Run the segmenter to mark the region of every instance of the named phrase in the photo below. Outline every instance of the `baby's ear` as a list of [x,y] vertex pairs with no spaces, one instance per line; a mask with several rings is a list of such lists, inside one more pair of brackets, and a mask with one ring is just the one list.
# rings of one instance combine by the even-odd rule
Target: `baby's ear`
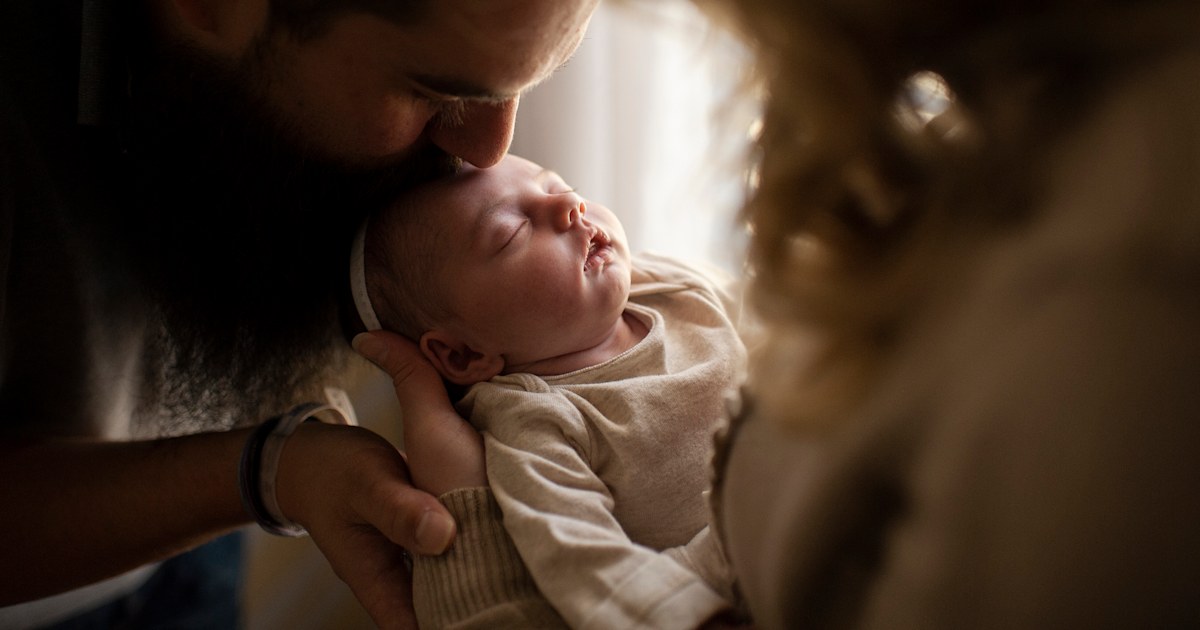
[[422,352],[444,378],[458,385],[468,385],[487,380],[499,374],[504,368],[504,359],[498,355],[478,352],[451,334],[440,330],[432,330],[423,334],[418,342]]

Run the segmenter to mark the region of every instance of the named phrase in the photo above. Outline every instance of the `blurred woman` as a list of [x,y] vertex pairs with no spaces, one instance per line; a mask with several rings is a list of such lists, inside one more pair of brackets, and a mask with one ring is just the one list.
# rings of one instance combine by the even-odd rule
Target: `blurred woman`
[[742,34],[755,52],[765,107],[756,168],[757,190],[744,214],[753,232],[750,255],[755,301],[772,337],[752,367],[745,404],[718,454],[718,523],[756,623],[763,628],[854,626],[939,628],[1016,627],[1178,627],[1200,621],[1200,457],[1200,230],[1200,4],[1193,1],[954,1],[697,0]]

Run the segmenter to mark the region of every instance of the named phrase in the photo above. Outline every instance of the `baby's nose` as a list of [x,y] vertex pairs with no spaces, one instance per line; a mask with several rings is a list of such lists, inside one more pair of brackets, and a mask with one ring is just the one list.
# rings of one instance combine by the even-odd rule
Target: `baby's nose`
[[559,228],[564,231],[570,230],[581,224],[583,216],[586,214],[586,204],[581,200],[576,199],[570,203],[565,205],[564,209],[559,214]]

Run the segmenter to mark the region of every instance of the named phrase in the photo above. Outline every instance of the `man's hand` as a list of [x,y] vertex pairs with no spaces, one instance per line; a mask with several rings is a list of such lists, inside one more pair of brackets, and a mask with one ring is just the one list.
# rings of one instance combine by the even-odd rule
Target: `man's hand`
[[287,441],[281,454],[277,480],[277,499],[284,515],[304,526],[341,580],[345,581],[376,624],[383,628],[415,628],[409,575],[403,549],[423,555],[438,555],[450,546],[457,530],[451,516],[435,496],[456,488],[486,485],[481,436],[455,413],[438,374],[413,345],[395,334],[379,332],[355,338],[355,348],[392,377],[404,417],[404,436],[410,455],[406,458],[382,437],[363,428],[315,423],[303,423]]
[[280,458],[277,493],[282,513],[304,526],[339,578],[347,584],[377,625],[383,628],[415,628],[411,597],[411,582],[403,549],[430,556],[442,553],[452,542],[456,530],[452,518],[436,498],[413,487],[402,455],[382,437],[363,428],[305,422],[287,441]]
[[384,331],[359,334],[353,341],[354,349],[391,376],[403,416],[403,433],[408,462],[415,485],[438,496],[457,488],[487,486],[481,435],[459,416],[451,404],[440,376],[415,345],[402,336]]

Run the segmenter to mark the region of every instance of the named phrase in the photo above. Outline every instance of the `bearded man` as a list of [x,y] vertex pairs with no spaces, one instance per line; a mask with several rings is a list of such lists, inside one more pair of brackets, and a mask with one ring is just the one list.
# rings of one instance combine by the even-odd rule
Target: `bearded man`
[[[374,206],[460,160],[487,168],[508,150],[519,95],[560,67],[578,46],[596,0],[9,0],[0,5],[0,473],[3,477],[0,552],[0,625],[40,626],[124,597],[156,579],[154,565],[251,521],[239,497],[239,464],[254,424],[304,398],[341,365],[337,307],[354,229]],[[377,623],[388,628],[411,622],[402,549],[438,554],[453,540],[454,523],[435,498],[410,487],[401,457],[385,440],[361,428],[305,423],[286,439],[275,478],[279,511],[307,530]]]

